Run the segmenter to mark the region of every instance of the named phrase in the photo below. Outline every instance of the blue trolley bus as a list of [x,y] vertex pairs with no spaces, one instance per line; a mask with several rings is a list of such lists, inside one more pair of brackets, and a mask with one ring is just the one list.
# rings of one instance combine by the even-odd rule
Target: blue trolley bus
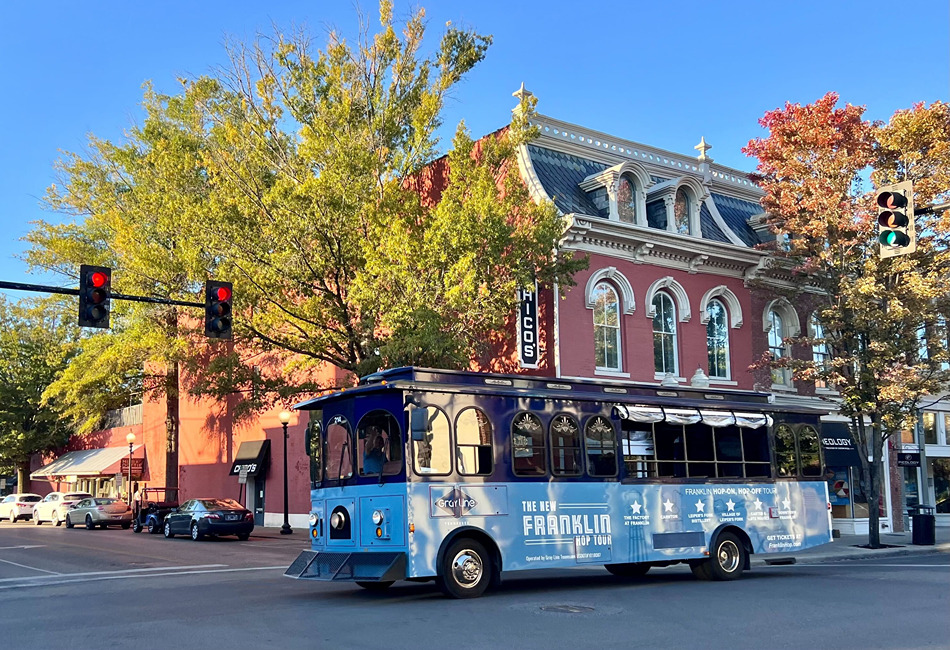
[[819,442],[819,414],[812,410],[775,407],[763,393],[738,391],[411,368],[398,368],[367,376],[355,387],[298,404],[295,408],[310,411],[307,440],[311,477],[310,549],[303,551],[284,574],[293,578],[355,582],[366,589],[385,589],[398,580],[436,580],[447,596],[478,597],[507,570],[601,565],[617,576],[641,576],[652,567],[686,562],[699,579],[731,580],[742,576],[752,554],[789,553],[831,541],[831,513]]

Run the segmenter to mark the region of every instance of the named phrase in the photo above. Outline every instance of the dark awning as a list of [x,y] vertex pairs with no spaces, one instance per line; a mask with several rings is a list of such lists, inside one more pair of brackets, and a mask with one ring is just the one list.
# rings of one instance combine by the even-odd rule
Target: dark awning
[[229,475],[239,475],[242,469],[246,468],[248,476],[255,476],[265,474],[269,453],[270,442],[267,438],[262,440],[250,441],[242,442],[230,470]]
[[821,442],[825,458],[825,465],[829,467],[837,467],[860,466],[860,460],[849,425],[842,422],[823,422]]

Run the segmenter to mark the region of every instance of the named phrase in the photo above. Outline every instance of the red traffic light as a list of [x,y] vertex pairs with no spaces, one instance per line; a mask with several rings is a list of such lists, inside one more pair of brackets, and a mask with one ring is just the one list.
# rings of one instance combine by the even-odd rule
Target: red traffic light
[[95,271],[90,277],[90,281],[93,287],[97,288],[101,288],[107,283],[109,278],[105,273],[99,271]]
[[225,286],[218,286],[214,291],[215,296],[216,300],[223,301],[230,300],[232,293],[231,289]]

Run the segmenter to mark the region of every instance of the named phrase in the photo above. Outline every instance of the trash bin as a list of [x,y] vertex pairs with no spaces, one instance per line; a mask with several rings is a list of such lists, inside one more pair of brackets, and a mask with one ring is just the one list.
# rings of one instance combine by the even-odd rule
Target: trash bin
[[912,545],[935,545],[935,508],[931,506],[927,506],[917,505],[912,512]]

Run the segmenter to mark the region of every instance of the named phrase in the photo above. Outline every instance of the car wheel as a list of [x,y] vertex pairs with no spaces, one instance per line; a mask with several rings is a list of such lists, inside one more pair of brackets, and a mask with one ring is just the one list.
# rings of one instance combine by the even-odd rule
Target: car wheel
[[42,522],[38,515],[37,515],[34,510],[33,518],[34,524],[37,525],[41,525]]
[[163,534],[166,539],[171,539],[175,535],[172,533],[170,523],[166,521],[163,528]]
[[239,533],[238,535],[237,533],[237,538],[241,541],[246,541],[250,538],[250,533]]
[[191,536],[192,540],[197,541],[202,540],[203,536],[200,532],[199,527],[197,522],[193,522],[191,528]]
[[87,514],[85,518],[85,526],[87,530],[92,530],[96,527],[90,515]]
[[11,511],[9,517],[11,524],[15,523],[16,522],[18,518],[17,517],[11,509]]
[[75,526],[74,525],[70,518],[69,514],[67,514],[65,518],[65,524],[66,528],[71,529]]
[[57,526],[61,526],[62,524],[62,520],[60,519],[58,511],[54,511],[53,514],[53,523]]
[[441,589],[446,595],[456,598],[474,598],[482,595],[488,586],[492,575],[492,560],[485,548],[477,541],[468,538],[464,538],[456,541],[449,547],[443,559],[439,577],[439,584]]
[[161,531],[161,527],[154,518],[149,518],[147,525],[147,530],[149,534],[157,534]]
[[140,522],[137,519],[133,521],[131,526],[133,533],[141,533],[141,532],[143,528]]

